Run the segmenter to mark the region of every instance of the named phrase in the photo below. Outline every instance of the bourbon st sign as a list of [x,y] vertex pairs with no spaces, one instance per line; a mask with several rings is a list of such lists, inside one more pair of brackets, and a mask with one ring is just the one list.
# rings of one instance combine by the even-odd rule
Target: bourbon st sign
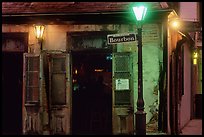
[[108,44],[115,44],[119,43],[128,42],[136,41],[136,35],[133,33],[129,33],[131,34],[117,34],[107,35],[107,38]]

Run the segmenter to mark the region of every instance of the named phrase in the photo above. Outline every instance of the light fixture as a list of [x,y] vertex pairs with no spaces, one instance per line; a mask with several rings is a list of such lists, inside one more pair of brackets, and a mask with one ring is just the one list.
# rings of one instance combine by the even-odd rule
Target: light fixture
[[180,29],[181,25],[181,22],[179,18],[174,18],[169,21],[170,27],[177,30]]
[[77,76],[78,73],[78,70],[76,68],[74,72]]
[[94,69],[95,72],[103,72],[103,69]]
[[134,7],[133,6],[133,10],[137,21],[141,21],[144,20],[145,14],[146,16],[147,7],[146,7],[142,5]]
[[45,27],[45,26],[40,24],[36,24],[35,26],[34,24],[34,30],[36,38],[37,38],[40,45],[40,49],[42,50],[42,47],[43,35]]
[[196,50],[193,52],[193,64],[196,65],[197,65],[198,54]]
[[35,25],[34,27],[34,31],[37,39],[40,40],[44,39],[43,38],[44,29],[45,29],[44,25]]

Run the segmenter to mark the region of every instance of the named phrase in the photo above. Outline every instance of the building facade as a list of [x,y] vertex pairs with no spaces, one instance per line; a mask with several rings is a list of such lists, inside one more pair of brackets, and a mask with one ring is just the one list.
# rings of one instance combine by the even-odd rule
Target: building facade
[[[135,134],[135,113],[137,109],[138,87],[138,56],[137,40],[130,42],[123,42],[115,44],[108,44],[107,35],[117,35],[122,36],[132,34],[137,34],[137,27],[131,7],[135,3],[129,2],[110,2],[106,3],[102,2],[91,3],[85,2],[57,2],[53,3],[47,2],[2,2],[3,22],[2,27],[3,75],[3,95],[4,99],[3,128],[4,134],[97,134]],[[148,2],[150,10],[143,25],[142,37],[143,49],[143,95],[145,104],[146,120],[146,128],[147,132],[162,132],[172,134],[189,120],[180,120],[181,125],[178,129],[178,114],[187,111],[178,97],[191,98],[191,87],[188,87],[192,80],[191,57],[192,48],[195,45],[191,43],[191,39],[183,38],[182,35],[168,26],[168,21],[178,16],[174,11],[168,7],[168,3],[158,2]],[[33,25],[40,23],[45,26],[43,40],[39,42],[36,38]],[[9,94],[15,94],[11,100]],[[183,66],[179,66],[180,62],[184,62]],[[191,116],[194,112],[186,112]],[[188,89],[182,89],[182,84]],[[186,110],[179,111],[179,107]],[[12,125],[7,121],[13,121]],[[185,55],[181,52],[186,50]],[[193,103],[189,102],[190,108]],[[182,68],[187,66],[188,70]],[[182,60],[178,61],[181,55]],[[177,78],[182,79],[177,82]],[[103,84],[99,83],[103,79]],[[182,91],[187,92],[182,95]],[[180,46],[185,44],[188,46]],[[185,82],[183,84],[182,77]],[[170,85],[176,83],[176,85]]]

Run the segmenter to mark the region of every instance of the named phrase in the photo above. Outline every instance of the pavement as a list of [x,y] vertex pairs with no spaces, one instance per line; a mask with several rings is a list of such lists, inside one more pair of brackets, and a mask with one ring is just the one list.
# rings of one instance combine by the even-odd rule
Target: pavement
[[181,130],[183,132],[179,135],[202,135],[202,119],[194,119],[190,120],[188,124]]
[[[194,119],[190,120],[186,126],[182,129],[180,134],[178,135],[200,135],[204,134],[202,132],[202,119]],[[150,132],[148,133],[147,131],[146,135],[168,135],[167,133],[157,132]]]
[[146,133],[146,135],[167,135],[167,133],[157,132],[153,133]]

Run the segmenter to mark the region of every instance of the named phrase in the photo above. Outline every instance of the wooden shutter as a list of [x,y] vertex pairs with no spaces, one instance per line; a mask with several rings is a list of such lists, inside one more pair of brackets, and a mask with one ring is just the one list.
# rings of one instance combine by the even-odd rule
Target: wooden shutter
[[69,91],[70,87],[69,65],[69,54],[63,53],[50,53],[49,56],[49,64],[50,90],[50,98],[51,118],[51,128],[53,132],[50,134],[69,134],[70,132],[70,89]]
[[27,105],[27,103],[39,103],[39,91],[40,83],[39,85],[40,77],[40,71],[39,73],[40,69],[39,70],[40,66],[40,56],[27,56],[25,57],[26,69],[26,100],[25,100]]
[[133,105],[132,101],[133,95],[132,83],[131,72],[132,65],[130,55],[130,53],[114,53],[113,56],[113,133],[116,134],[133,134]]
[[129,54],[114,54],[114,61],[115,59],[114,66],[114,77],[115,81],[114,85],[115,95],[115,105],[130,105],[131,101],[129,100],[131,99],[130,92],[131,91],[130,86],[130,59]]
[[25,111],[23,111],[23,117],[26,119],[23,119],[23,129],[25,134],[39,134],[40,132],[40,126],[41,126],[39,114],[40,106],[41,106],[40,101],[41,81],[41,58],[40,54],[34,54],[24,53],[24,76],[23,80],[24,84],[23,89],[24,93],[23,91],[24,98],[23,96],[24,103],[23,107]]

